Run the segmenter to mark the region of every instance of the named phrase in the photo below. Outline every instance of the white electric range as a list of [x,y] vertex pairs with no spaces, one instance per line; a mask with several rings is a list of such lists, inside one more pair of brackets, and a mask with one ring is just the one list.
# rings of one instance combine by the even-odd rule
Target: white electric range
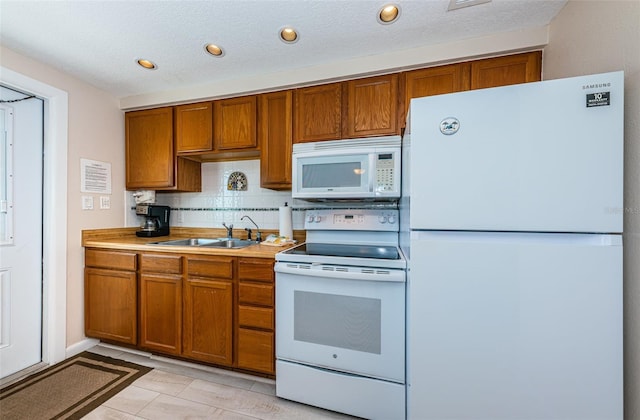
[[394,209],[335,209],[331,210],[308,210],[305,217],[306,243],[276,254],[276,396],[352,415],[373,419],[405,418],[405,259],[398,245],[398,211]]

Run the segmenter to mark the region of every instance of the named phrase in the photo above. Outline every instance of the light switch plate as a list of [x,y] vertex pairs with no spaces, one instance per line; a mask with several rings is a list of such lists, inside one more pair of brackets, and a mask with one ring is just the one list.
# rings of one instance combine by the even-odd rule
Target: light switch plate
[[110,197],[108,196],[100,196],[100,209],[110,209]]
[[82,209],[85,210],[93,210],[94,206],[94,201],[92,196],[82,196]]

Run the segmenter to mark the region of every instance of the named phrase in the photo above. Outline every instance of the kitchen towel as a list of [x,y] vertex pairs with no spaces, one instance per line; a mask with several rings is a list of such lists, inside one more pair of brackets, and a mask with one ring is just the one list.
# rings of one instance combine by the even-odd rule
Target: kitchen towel
[[292,220],[292,209],[285,202],[285,206],[279,207],[279,236],[283,236],[289,239],[293,239]]

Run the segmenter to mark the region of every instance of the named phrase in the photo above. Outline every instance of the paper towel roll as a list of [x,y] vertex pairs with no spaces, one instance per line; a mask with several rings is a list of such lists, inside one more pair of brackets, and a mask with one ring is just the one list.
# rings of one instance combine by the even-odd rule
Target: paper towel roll
[[279,236],[283,236],[289,239],[293,239],[292,221],[292,209],[285,202],[285,206],[279,207]]

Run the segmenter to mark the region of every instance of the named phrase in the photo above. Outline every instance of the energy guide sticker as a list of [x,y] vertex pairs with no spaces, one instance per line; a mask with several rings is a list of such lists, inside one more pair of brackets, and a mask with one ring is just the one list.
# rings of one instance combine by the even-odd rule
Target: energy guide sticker
[[586,107],[610,106],[610,92],[600,92],[598,93],[592,93],[586,95]]

